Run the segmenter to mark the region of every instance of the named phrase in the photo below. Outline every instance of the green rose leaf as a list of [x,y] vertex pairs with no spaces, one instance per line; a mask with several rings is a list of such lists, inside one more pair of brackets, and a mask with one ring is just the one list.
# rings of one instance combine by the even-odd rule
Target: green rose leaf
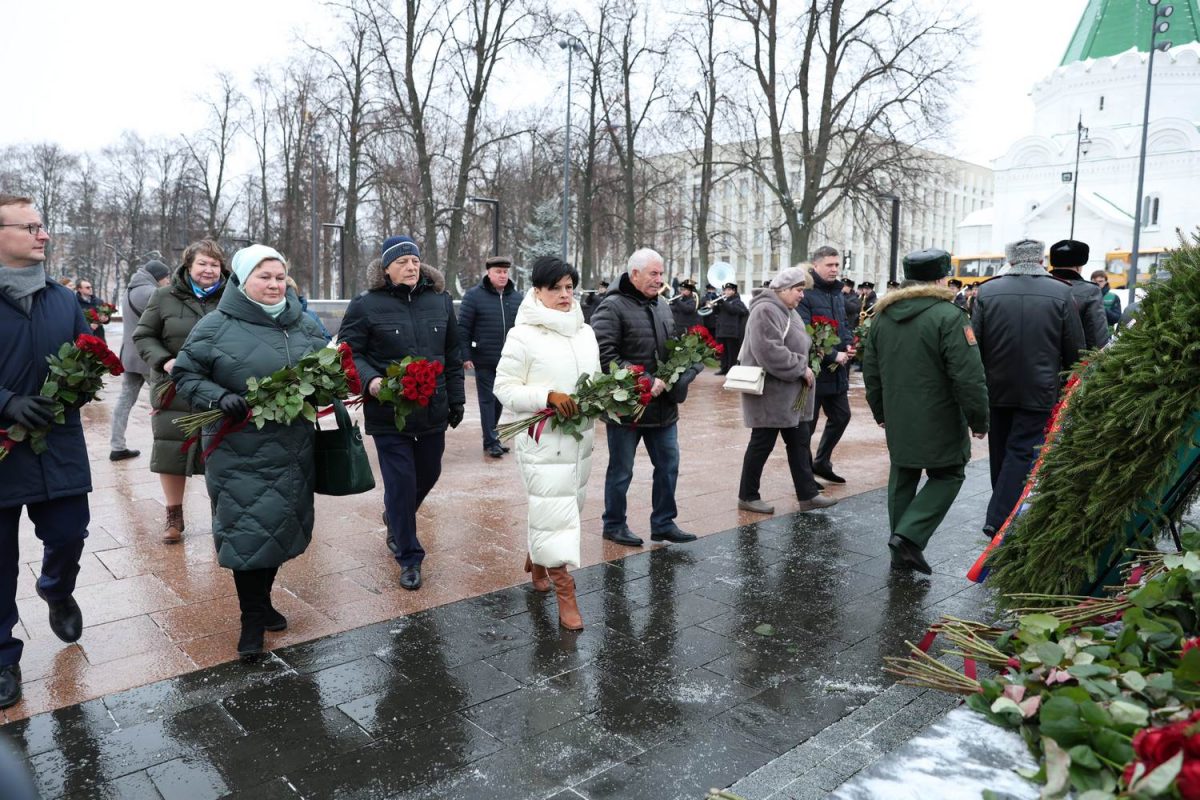
[[1057,694],[1042,704],[1040,715],[1041,731],[1045,737],[1050,737],[1061,745],[1069,747],[1086,742],[1090,727],[1082,719],[1080,705],[1069,698]]
[[1130,725],[1140,728],[1145,727],[1149,720],[1149,711],[1141,705],[1126,700],[1114,700],[1109,705],[1108,709],[1114,721],[1119,725]]
[[1136,796],[1153,797],[1163,793],[1171,786],[1181,769],[1185,752],[1181,750],[1173,757],[1160,765],[1130,787]]
[[1162,604],[1166,600],[1165,591],[1162,583],[1157,581],[1151,581],[1129,594],[1129,601],[1140,608],[1153,608]]
[[1020,723],[1023,719],[1023,713],[1019,705],[1011,699],[1002,695],[992,703],[989,709],[992,713],[1015,725]]
[[761,636],[772,636],[776,633],[774,627],[768,623],[763,623],[754,628],[754,633],[755,633]]
[[1054,739],[1043,736],[1042,742],[1045,759],[1046,783],[1043,793],[1043,797],[1054,797],[1064,794],[1068,787],[1071,756]]
[[1058,643],[1047,641],[1043,641],[1034,646],[1034,651],[1040,661],[1049,666],[1060,666],[1065,655],[1063,648]]
[[1019,625],[1021,629],[1028,631],[1035,634],[1047,634],[1056,631],[1060,625],[1060,621],[1054,616],[1047,614],[1029,614],[1021,617]]
[[1095,752],[1088,745],[1078,745],[1069,749],[1068,754],[1070,755],[1072,763],[1077,764],[1090,769],[1100,769],[1102,765]]

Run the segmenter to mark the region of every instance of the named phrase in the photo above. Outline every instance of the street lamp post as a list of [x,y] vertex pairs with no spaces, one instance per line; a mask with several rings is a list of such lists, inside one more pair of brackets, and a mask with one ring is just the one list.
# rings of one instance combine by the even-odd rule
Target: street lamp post
[[[339,236],[339,259],[338,263],[339,285],[339,291],[344,300],[346,293],[345,268],[345,251],[344,224],[338,223],[322,223],[322,228],[334,228],[338,230]],[[332,287],[329,287],[329,292],[332,300]]]
[[1068,238],[1073,240],[1075,223],[1080,154],[1086,154],[1092,141],[1088,138],[1088,129],[1082,125],[1082,118],[1081,113],[1077,125],[1077,146],[1074,171],[1072,175],[1073,179],[1070,234]]
[[879,194],[878,199],[891,201],[891,221],[890,244],[889,273],[889,280],[893,282],[897,281],[898,271],[899,230],[900,216],[900,199],[898,195],[892,194]]
[[1171,28],[1167,18],[1173,14],[1173,5],[1159,5],[1160,0],[1146,0],[1155,10],[1152,26],[1147,75],[1139,164],[1133,236],[1130,257],[1130,268],[1128,274],[1128,304],[1132,305],[1136,299],[1136,284],[1138,268],[1145,168],[1148,128],[1153,71],[1155,53],[1160,49],[1165,52],[1172,44],[1168,41],[1158,42],[1157,38],[1160,33],[1165,33]]
[[566,126],[564,132],[562,223],[561,227],[561,259],[566,262],[568,258],[568,231],[570,200],[569,192],[570,188],[570,161],[571,99],[573,56],[576,52],[583,52],[584,48],[581,40],[574,36],[570,36],[559,41],[559,47],[568,51],[567,97],[566,106]]
[[310,177],[311,189],[311,196],[310,200],[311,208],[310,220],[311,236],[311,284],[309,288],[309,296],[315,298],[319,297],[318,286],[319,238],[320,228],[317,205],[318,201],[317,176],[317,149],[321,146],[322,138],[319,134],[313,134],[311,141]]
[[499,252],[500,203],[499,199],[470,196],[467,200],[473,203],[487,204],[492,206],[492,256],[498,256]]

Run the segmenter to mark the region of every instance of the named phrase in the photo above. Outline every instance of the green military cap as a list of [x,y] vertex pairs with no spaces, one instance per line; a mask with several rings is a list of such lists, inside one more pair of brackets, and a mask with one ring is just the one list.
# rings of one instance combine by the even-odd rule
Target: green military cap
[[903,259],[904,275],[906,280],[927,281],[933,281],[949,276],[952,272],[951,257],[948,252],[938,249],[926,249],[907,254]]

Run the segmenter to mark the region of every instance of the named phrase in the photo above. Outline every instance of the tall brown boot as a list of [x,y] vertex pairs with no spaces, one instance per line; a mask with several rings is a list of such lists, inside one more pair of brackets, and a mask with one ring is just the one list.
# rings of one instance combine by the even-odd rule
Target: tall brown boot
[[169,505],[167,508],[167,515],[165,529],[162,538],[162,543],[173,544],[181,542],[184,526],[183,505]]
[[535,591],[542,592],[548,592],[551,587],[545,567],[533,563],[529,554],[527,554],[524,571],[531,574],[532,584]]
[[573,579],[568,573],[566,567],[547,568],[547,573],[555,588],[557,599],[560,625],[569,630],[582,630],[584,626],[578,607],[575,592],[575,583]]

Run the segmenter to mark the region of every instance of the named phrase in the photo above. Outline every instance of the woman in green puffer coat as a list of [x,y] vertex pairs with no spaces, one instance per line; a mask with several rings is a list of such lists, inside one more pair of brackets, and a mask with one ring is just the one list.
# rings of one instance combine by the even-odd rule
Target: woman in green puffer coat
[[178,395],[164,405],[160,392],[166,383],[177,356],[195,325],[216,308],[222,296],[229,274],[224,253],[216,242],[206,239],[192,243],[184,252],[182,262],[168,285],[155,290],[138,321],[133,337],[138,353],[151,369],[150,395],[155,414],[151,419],[154,441],[150,464],[151,471],[159,475],[166,503],[166,519],[162,541],[168,544],[180,543],[184,527],[183,500],[188,476],[203,473],[199,446],[184,447],[187,437],[173,421],[193,411]]
[[[213,533],[220,565],[233,570],[241,611],[241,631],[237,652],[246,661],[263,653],[264,630],[284,630],[287,620],[271,606],[270,593],[279,566],[304,552],[311,538],[314,520],[314,426],[304,421],[289,425],[268,422],[261,430],[252,424],[225,435],[207,459],[205,473],[213,510]],[[286,262],[277,251],[262,245],[252,245],[234,254],[232,288],[225,293],[216,311],[198,322],[179,354],[171,374],[179,396],[195,409],[219,409],[232,421],[246,420],[249,408],[244,395],[248,378],[263,378],[327,344],[313,320],[303,312],[296,294],[286,291]],[[216,425],[205,432],[203,446],[210,447]]]

